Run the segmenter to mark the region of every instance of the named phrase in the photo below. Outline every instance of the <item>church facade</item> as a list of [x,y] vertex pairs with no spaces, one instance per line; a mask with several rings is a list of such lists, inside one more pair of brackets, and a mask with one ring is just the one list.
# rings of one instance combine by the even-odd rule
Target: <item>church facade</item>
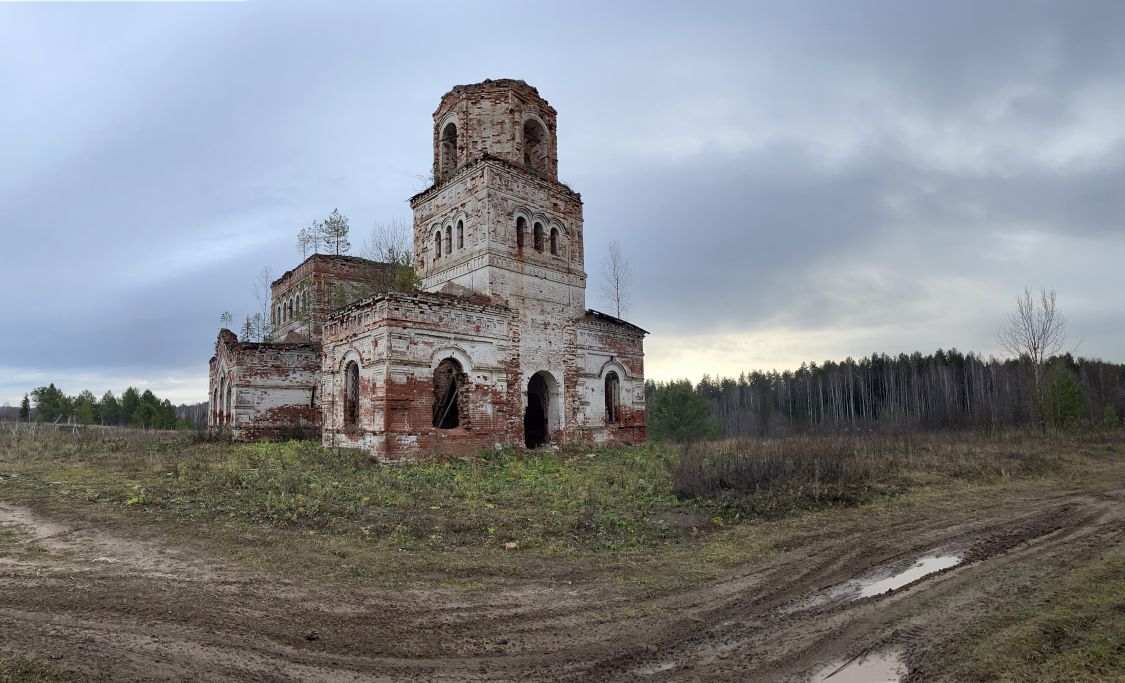
[[[554,443],[639,443],[645,440],[643,357],[644,329],[587,307],[581,196],[557,180],[557,112],[526,82],[503,79],[456,87],[444,95],[433,117],[434,185],[411,198],[415,267],[423,282],[420,291],[393,291],[393,267],[353,257],[314,255],[272,284],[272,321],[281,343],[242,343],[228,330],[221,331],[211,363],[211,427],[244,439],[318,429],[324,445],[367,449],[378,459],[395,460],[463,454],[484,448],[513,445],[532,448]],[[342,308],[332,308],[332,293],[341,289],[367,295]]]

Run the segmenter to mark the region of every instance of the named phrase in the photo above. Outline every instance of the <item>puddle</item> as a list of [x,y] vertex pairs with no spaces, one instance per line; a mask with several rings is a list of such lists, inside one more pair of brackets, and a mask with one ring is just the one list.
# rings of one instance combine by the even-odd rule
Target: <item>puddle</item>
[[635,670],[634,673],[644,676],[651,676],[674,669],[676,665],[675,662],[664,662],[651,665],[651,666],[640,668]]
[[892,652],[866,653],[849,662],[838,661],[826,666],[817,672],[809,679],[810,683],[825,681],[832,683],[896,683],[908,672],[900,653]]
[[932,554],[921,557],[910,567],[889,577],[885,575],[885,571],[876,570],[864,578],[855,579],[820,591],[796,603],[781,607],[779,611],[785,615],[821,607],[833,603],[856,600],[880,595],[895,590],[931,574],[960,564],[962,560],[961,556],[950,554]]
[[913,566],[893,576],[877,580],[871,579],[864,579],[853,582],[849,585],[859,590],[859,598],[871,597],[892,591],[913,582],[925,576],[956,565],[961,562],[961,557],[954,555],[930,555],[919,558]]

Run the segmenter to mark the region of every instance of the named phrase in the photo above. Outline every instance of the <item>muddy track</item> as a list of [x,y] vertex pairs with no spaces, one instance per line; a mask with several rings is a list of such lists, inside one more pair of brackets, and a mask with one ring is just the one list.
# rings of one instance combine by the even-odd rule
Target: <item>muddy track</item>
[[[814,537],[741,574],[691,590],[640,596],[600,592],[589,586],[527,582],[502,591],[463,593],[319,588],[228,566],[153,542],[136,541],[42,517],[25,508],[0,503],[0,531],[16,538],[18,551],[0,555],[0,652],[61,660],[68,665],[133,677],[192,680],[392,681],[653,680],[802,681],[827,664],[848,659],[874,648],[892,648],[903,654],[913,680],[930,679],[927,644],[1011,598],[1012,592],[1125,535],[1125,490],[1101,494],[1065,495],[987,507],[953,520],[932,512],[857,526],[854,531]],[[880,596],[860,598],[846,591],[850,581],[893,573],[931,552],[957,553],[960,564]]]

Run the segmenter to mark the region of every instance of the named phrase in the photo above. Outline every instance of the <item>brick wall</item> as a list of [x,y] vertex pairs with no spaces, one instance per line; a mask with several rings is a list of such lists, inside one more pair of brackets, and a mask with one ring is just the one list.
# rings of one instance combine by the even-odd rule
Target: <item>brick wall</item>
[[310,341],[320,340],[324,320],[339,304],[340,287],[349,300],[390,290],[394,283],[396,268],[394,264],[377,262],[355,256],[314,254],[293,269],[287,272],[271,284],[271,293],[275,338],[280,341],[293,331]]
[[214,431],[229,431],[234,438],[242,440],[264,437],[295,436],[302,432],[310,434],[318,432],[321,424],[321,414],[317,405],[316,388],[321,380],[319,376],[321,347],[314,343],[283,343],[275,344],[239,342],[236,336],[228,330],[222,330],[216,343],[216,352],[211,361],[210,394],[215,397],[220,387],[230,387],[229,399],[224,396],[210,412],[209,424]]

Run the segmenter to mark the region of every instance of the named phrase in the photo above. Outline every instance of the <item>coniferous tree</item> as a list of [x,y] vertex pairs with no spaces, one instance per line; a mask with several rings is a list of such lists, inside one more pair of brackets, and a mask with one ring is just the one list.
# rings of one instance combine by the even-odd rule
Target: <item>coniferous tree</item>
[[117,425],[121,423],[121,406],[117,399],[111,391],[107,391],[98,403],[98,414],[101,424],[106,425]]
[[131,420],[140,403],[140,393],[133,387],[128,387],[122,396],[120,410],[120,424],[128,424]]
[[97,400],[90,390],[85,390],[73,399],[74,413],[75,421],[81,424],[93,424],[97,421],[96,408]]
[[40,422],[55,422],[68,420],[71,415],[71,405],[69,399],[52,383],[45,387],[39,387],[31,392],[31,397],[35,404],[36,414],[36,420]]
[[18,419],[22,422],[30,422],[30,416],[31,410],[29,396],[25,393],[20,405]]
[[647,407],[648,425],[651,435],[658,440],[664,439],[679,442],[685,442],[717,437],[721,432],[711,413],[711,405],[704,396],[694,391],[690,381],[686,380],[678,380],[662,385],[655,394],[652,404]]
[[321,242],[325,245],[326,249],[337,255],[347,254],[351,247],[348,237],[350,229],[350,225],[347,217],[339,213],[337,209],[333,210],[325,220],[317,224]]

